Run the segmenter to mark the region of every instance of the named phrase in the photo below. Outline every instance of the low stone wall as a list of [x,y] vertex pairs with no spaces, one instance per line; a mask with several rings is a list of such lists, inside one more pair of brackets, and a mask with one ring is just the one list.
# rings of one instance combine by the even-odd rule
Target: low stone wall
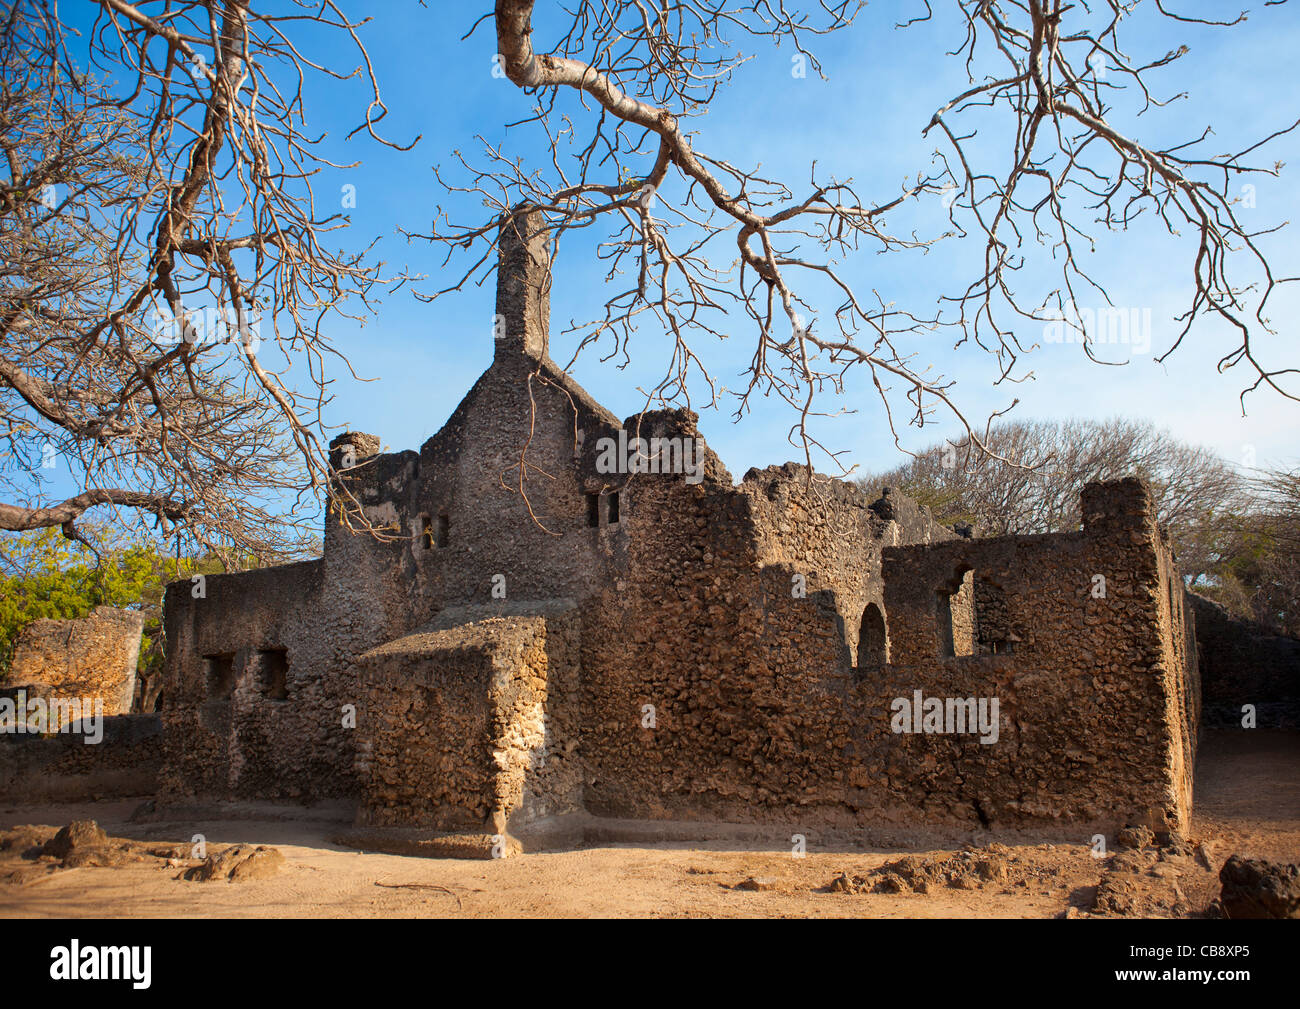
[[46,735],[19,733],[0,733],[0,803],[71,802],[153,795],[162,755],[162,723],[159,714],[105,716],[102,722],[102,740],[89,744],[81,733],[63,732]]
[[1199,651],[1203,698],[1203,723],[1208,727],[1241,727],[1244,705],[1254,705],[1257,728],[1300,729],[1300,640],[1274,633],[1264,626],[1235,618],[1220,605],[1194,593],[1186,593],[1186,599],[1195,616],[1197,646]]

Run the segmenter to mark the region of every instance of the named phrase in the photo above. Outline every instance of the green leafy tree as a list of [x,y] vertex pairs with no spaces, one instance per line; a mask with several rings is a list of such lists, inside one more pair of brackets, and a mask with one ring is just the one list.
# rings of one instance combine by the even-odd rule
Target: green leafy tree
[[83,545],[64,538],[58,529],[47,528],[5,537],[0,552],[0,674],[0,681],[8,678],[17,639],[25,625],[37,619],[74,619],[86,616],[100,605],[142,610],[145,620],[138,672],[149,682],[160,672],[163,655],[161,601],[166,582],[198,573],[216,573],[225,569],[215,556],[168,558],[155,540],[133,539],[104,526],[93,530],[95,540],[103,544],[97,556]]

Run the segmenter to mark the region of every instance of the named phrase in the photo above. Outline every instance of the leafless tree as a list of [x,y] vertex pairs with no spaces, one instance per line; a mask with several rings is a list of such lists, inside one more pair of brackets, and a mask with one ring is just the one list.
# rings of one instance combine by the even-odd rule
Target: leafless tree
[[[98,0],[94,28],[82,38],[60,19],[57,4],[15,0],[0,4],[0,152],[0,434],[8,457],[0,474],[0,530],[58,527],[78,539],[77,520],[90,509],[109,509],[123,525],[148,521],[187,537],[192,548],[266,557],[296,553],[331,475],[321,411],[329,399],[327,368],[348,367],[324,330],[329,318],[366,311],[385,280],[367,252],[339,252],[329,245],[348,219],[316,202],[311,176],[332,166],[303,124],[304,82],[309,75],[368,79],[374,95],[357,128],[371,134],[385,111],[357,28],[330,0],[272,5],[274,13],[258,12],[250,0],[172,0],[134,4],[121,0]],[[324,25],[340,43],[325,62],[300,51],[302,28]],[[47,501],[41,467],[64,470],[82,489],[63,500]],[[334,498],[347,516],[363,523],[357,505],[340,486]],[[352,73],[338,73],[342,45],[353,48]],[[291,361],[306,392],[283,381]]]
[[939,521],[969,524],[977,536],[1023,535],[1079,529],[1081,518],[1078,496],[1085,483],[1137,475],[1151,484],[1159,519],[1171,534],[1183,574],[1193,584],[1215,576],[1240,528],[1255,507],[1248,479],[1209,449],[1186,444],[1147,421],[1115,420],[1005,421],[993,426],[985,438],[992,455],[967,454],[968,445],[944,442],[926,449],[887,473],[863,477],[859,482],[872,493],[888,485],[905,491],[933,509]]
[[1231,543],[1207,593],[1237,614],[1295,637],[1300,637],[1300,468],[1277,468],[1260,470],[1250,481],[1256,504],[1237,526]]
[[[952,396],[952,382],[920,354],[942,334],[977,344],[996,358],[1002,383],[1025,378],[1021,359],[1050,325],[1061,324],[1094,357],[1096,333],[1076,307],[1088,298],[1111,305],[1104,284],[1075,255],[1095,240],[1088,230],[1119,232],[1151,217],[1185,244],[1190,298],[1170,354],[1197,322],[1218,318],[1235,333],[1219,364],[1247,371],[1243,394],[1262,386],[1294,399],[1294,369],[1263,361],[1255,350],[1275,287],[1294,278],[1277,276],[1234,206],[1242,179],[1276,174],[1278,165],[1248,163],[1270,141],[1300,125],[1284,118],[1273,133],[1234,153],[1203,153],[1211,131],[1171,145],[1149,146],[1133,131],[1170,102],[1155,92],[1154,77],[1188,54],[1176,37],[1190,23],[1229,29],[1246,18],[1204,19],[1178,14],[1166,0],[1104,0],[1095,7],[1063,0],[955,0],[936,13],[927,0],[914,2],[898,31],[946,12],[957,30],[951,57],[964,61],[969,84],[917,128],[943,144],[932,160],[886,193],[864,194],[853,180],[812,162],[806,182],[768,178],[708,148],[695,123],[746,60],[737,45],[754,41],[791,45],[795,62],[821,73],[813,48],[822,36],[854,29],[862,5],[854,0],[821,0],[802,13],[783,0],[579,0],[545,10],[563,23],[543,41],[534,27],[534,0],[498,0],[467,33],[486,23],[495,28],[496,65],[524,94],[518,128],[539,131],[551,155],[543,168],[527,168],[513,147],[484,143],[484,153],[438,173],[449,192],[476,194],[491,210],[480,219],[454,221],[441,208],[426,238],[469,258],[452,282],[426,295],[434,298],[491,272],[498,224],[522,204],[540,208],[554,242],[573,229],[597,228],[611,288],[603,316],[577,325],[578,354],[595,345],[606,358],[630,356],[629,339],[638,324],[668,334],[662,378],[648,393],[647,403],[689,403],[702,384],[712,405],[724,389],[701,360],[701,341],[732,336],[743,319],[753,353],[732,404],[740,416],[760,397],[780,397],[799,414],[790,436],[810,463],[819,445],[809,419],[833,410],[823,395],[841,393],[850,371],[868,372],[897,442],[896,416],[920,427],[946,411],[975,451],[989,451],[987,425],[970,420]],[[851,252],[924,250],[949,237],[968,235],[983,242],[983,268],[942,300],[937,313],[896,304],[889,291],[854,289],[841,264]],[[1153,59],[1128,56],[1124,33],[1140,5],[1166,27],[1171,44]],[[923,200],[948,207],[950,230],[928,236],[886,224]],[[1058,272],[1053,289],[1032,298],[1016,288],[1019,270],[1045,264]],[[824,305],[807,292],[828,283],[835,295]],[[891,41],[868,35],[862,48]]]

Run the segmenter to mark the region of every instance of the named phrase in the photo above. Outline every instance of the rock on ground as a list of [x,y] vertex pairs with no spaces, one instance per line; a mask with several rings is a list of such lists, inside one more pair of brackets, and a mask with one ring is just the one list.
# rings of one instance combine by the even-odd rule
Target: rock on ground
[[1300,918],[1300,866],[1257,859],[1248,859],[1233,853],[1225,863],[1219,873],[1222,888],[1220,902],[1224,916],[1230,918]]

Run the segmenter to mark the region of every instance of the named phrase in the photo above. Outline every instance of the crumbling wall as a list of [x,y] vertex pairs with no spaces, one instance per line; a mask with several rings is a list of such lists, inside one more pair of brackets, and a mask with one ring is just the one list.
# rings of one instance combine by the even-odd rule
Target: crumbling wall
[[[884,558],[885,593],[891,617],[891,665],[883,674],[870,708],[879,713],[900,696],[998,698],[1001,723],[996,744],[983,745],[973,736],[919,733],[896,736],[888,770],[890,801],[902,808],[911,800],[936,813],[958,816],[964,803],[977,821],[998,825],[1059,821],[1113,827],[1132,820],[1163,829],[1187,823],[1195,732],[1196,667],[1183,619],[1167,607],[1173,562],[1155,525],[1149,492],[1136,480],[1089,486],[1083,496],[1085,527],[1082,533],[955,541],[934,546],[887,549]],[[1011,654],[942,657],[933,589],[965,567],[1003,590],[1006,627],[1016,641]]]
[[866,821],[854,742],[860,720],[855,693],[855,652],[864,599],[880,597],[870,574],[880,535],[951,536],[919,513],[905,528],[876,514],[854,488],[807,482],[805,472],[794,466],[751,473],[739,487],[708,478],[694,487],[673,476],[641,477],[629,486],[628,565],[620,580],[589,606],[583,644],[585,803],[589,811],[605,816],[859,825]]
[[[869,604],[883,608],[880,558],[882,546],[943,541],[954,538],[954,533],[934,520],[928,509],[887,487],[875,501],[858,485],[810,472],[806,466],[786,462],[783,466],[750,470],[737,490],[749,499],[759,562],[764,565],[788,565],[794,575],[814,578],[823,588],[832,589],[853,662],[857,664],[863,617]],[[959,622],[972,605],[967,594],[954,602]]]
[[310,800],[352,795],[353,739],[345,708],[358,700],[349,672],[354,652],[383,633],[373,622],[383,594],[383,581],[372,581],[364,605],[351,609],[325,590],[323,560],[236,574],[207,576],[202,583],[181,582],[169,586],[166,602],[167,666],[166,755],[161,784],[165,798],[200,795],[225,799],[248,798]]
[[30,734],[0,734],[0,802],[17,804],[94,801],[153,795],[162,758],[162,724],[158,714],[106,716],[102,723],[102,740],[89,744],[81,733]]
[[362,787],[358,824],[377,827],[420,826],[442,831],[476,830],[503,834],[531,821],[579,810],[582,779],[577,753],[575,637],[576,626],[571,607],[549,607],[549,616],[492,616],[405,636],[363,655],[361,726],[357,768]]
[[[872,669],[852,663],[837,587],[798,563],[762,563],[766,533],[754,518],[753,496],[708,482],[695,488],[662,479],[635,486],[633,520],[629,527],[630,564],[622,582],[590,610],[583,647],[586,807],[598,815],[830,825],[1094,826],[1109,830],[1134,819],[1164,828],[1185,822],[1190,802],[1195,671],[1177,615],[1161,611],[1163,550],[1143,486],[1130,481],[1088,491],[1089,526],[1083,533],[990,540],[950,539],[883,549],[884,616],[888,622],[889,663]],[[988,743],[974,730],[960,734],[895,733],[896,700],[912,700],[926,697],[999,700]],[[989,650],[945,655],[937,606],[941,590],[974,593],[981,580],[998,590]],[[963,632],[969,643],[980,637],[974,626]],[[807,592],[791,591],[801,573]]]
[[130,712],[134,693],[144,615],[138,611],[99,606],[85,618],[64,620],[42,619],[31,622],[19,633],[8,681],[13,685],[28,685],[29,693],[51,698],[101,699],[106,716]]
[[1253,705],[1256,727],[1292,729],[1300,728],[1300,640],[1276,633],[1264,626],[1235,618],[1223,607],[1195,593],[1186,593],[1185,601],[1194,616],[1203,694],[1203,724],[1209,727],[1242,727],[1245,705]]

